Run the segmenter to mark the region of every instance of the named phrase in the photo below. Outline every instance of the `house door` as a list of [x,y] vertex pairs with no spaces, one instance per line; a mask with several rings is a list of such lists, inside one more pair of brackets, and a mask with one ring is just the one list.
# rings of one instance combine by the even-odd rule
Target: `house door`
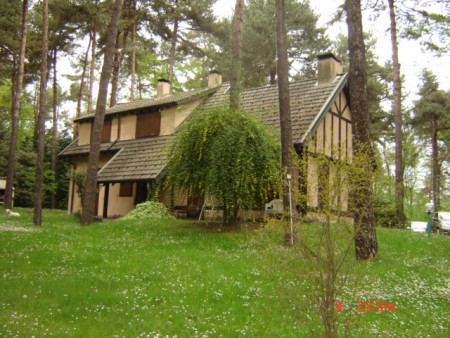
[[135,205],[142,203],[146,201],[148,196],[148,186],[147,182],[137,182],[136,184],[136,188]]

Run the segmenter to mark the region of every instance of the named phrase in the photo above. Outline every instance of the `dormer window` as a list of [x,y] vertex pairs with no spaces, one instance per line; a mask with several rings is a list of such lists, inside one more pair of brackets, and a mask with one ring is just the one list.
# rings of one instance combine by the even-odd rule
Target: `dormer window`
[[159,112],[148,112],[150,113],[145,113],[137,115],[136,124],[136,138],[142,138],[146,137],[159,136],[160,133],[161,115]]

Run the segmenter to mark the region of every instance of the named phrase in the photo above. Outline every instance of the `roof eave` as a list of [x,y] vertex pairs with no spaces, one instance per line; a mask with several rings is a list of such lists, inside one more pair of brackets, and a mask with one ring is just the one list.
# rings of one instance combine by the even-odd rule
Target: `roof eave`
[[335,100],[338,94],[343,90],[346,85],[348,81],[348,73],[345,73],[340,79],[338,84],[329,96],[311,124],[306,132],[297,144],[304,144],[308,136],[314,133],[328,111]]
[[75,138],[72,142],[59,153],[58,156],[71,156],[71,154],[64,154],[69,148],[73,147],[76,142],[78,142],[78,139],[80,138]]
[[[110,112],[106,111],[106,116],[111,116],[125,114],[130,113],[149,108],[155,109],[159,109],[163,107],[167,107],[173,105],[178,105],[193,101],[194,100],[204,96],[208,96],[217,91],[221,87],[219,86],[205,90],[186,98],[166,102],[151,104],[150,105],[137,108],[135,107],[126,108],[126,109],[115,112]],[[95,116],[95,114],[92,114],[85,116],[74,119],[73,122],[80,122],[92,120]]]
[[99,171],[98,174],[98,181],[102,180],[101,179],[101,174],[104,169],[107,168],[108,165],[122,152],[124,148],[122,148],[115,154],[114,155]]

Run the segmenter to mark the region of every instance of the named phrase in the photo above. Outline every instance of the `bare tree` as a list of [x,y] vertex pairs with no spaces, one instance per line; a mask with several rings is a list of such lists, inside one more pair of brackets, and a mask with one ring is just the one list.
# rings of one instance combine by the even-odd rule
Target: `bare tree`
[[123,5],[123,0],[115,0],[114,8],[112,13],[111,20],[108,30],[107,39],[102,70],[100,82],[92,135],[90,147],[88,168],[87,173],[85,193],[85,200],[83,204],[81,223],[85,225],[92,223],[94,219],[94,213],[96,200],[97,180],[97,174],[100,151],[101,140],[106,109],[106,105],[108,93],[108,87],[112,72],[115,42],[118,30],[118,26]]
[[230,108],[234,110],[238,110],[240,106],[241,77],[241,64],[242,46],[243,28],[243,24],[244,0],[236,0],[235,10],[233,18],[232,28],[233,32],[232,59],[232,66],[230,80]]
[[362,21],[361,6],[360,0],[346,0],[345,5],[345,10],[347,14],[349,59],[349,83],[350,101],[352,108],[352,115],[354,135],[354,167],[358,169],[351,175],[353,180],[358,180],[358,184],[354,186],[351,195],[354,218],[355,230],[355,246],[356,258],[360,260],[366,260],[376,257],[378,249],[373,204],[372,180],[373,176],[372,152],[369,133],[369,116],[367,90],[367,75]]
[[44,163],[45,141],[45,116],[46,100],[47,78],[48,66],[47,68],[48,52],[48,0],[43,0],[42,13],[43,26],[42,29],[42,47],[41,56],[39,100],[39,106],[36,126],[37,134],[37,154],[36,169],[35,192],[35,200],[33,221],[35,225],[40,226],[42,225],[42,209],[44,189],[44,184],[43,180],[44,176]]
[[7,178],[5,196],[5,208],[12,209],[12,201],[14,178],[16,162],[17,143],[17,139],[19,122],[20,102],[23,84],[24,66],[25,55],[26,49],[28,9],[28,0],[23,0],[22,13],[22,22],[21,41],[19,55],[18,67],[14,83],[11,119],[11,134],[8,157]]

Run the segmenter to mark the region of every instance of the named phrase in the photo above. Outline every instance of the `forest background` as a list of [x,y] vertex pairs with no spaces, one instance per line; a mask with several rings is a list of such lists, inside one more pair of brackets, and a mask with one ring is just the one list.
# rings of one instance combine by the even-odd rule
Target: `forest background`
[[[154,96],[156,80],[166,78],[172,81],[174,90],[179,91],[205,86],[206,76],[210,70],[219,70],[229,80],[231,52],[231,18],[234,1],[219,0],[185,1],[172,0],[168,1],[126,0],[118,36],[116,58],[109,104]],[[444,103],[439,136],[439,196],[441,208],[450,208],[449,187],[450,176],[449,169],[449,73],[442,70],[449,65],[449,4],[445,1],[418,2],[412,1],[396,1],[400,36],[400,59],[404,87],[402,113],[405,122],[404,129],[405,209],[408,219],[416,220],[425,218],[425,204],[432,194],[430,134],[417,127],[418,102],[429,94],[426,89],[440,90],[447,99]],[[49,0],[49,74],[46,116],[45,207],[66,209],[69,166],[55,156],[74,139],[71,119],[93,111],[111,1],[77,1]],[[392,105],[392,69],[387,5],[379,1],[365,1],[364,6],[368,70],[370,75],[371,137],[377,151],[378,171],[375,193],[375,209],[379,224],[393,226],[390,220],[395,213],[394,170],[395,165]],[[325,1],[312,5],[305,1],[289,0],[288,5],[289,54],[292,80],[315,76],[316,55],[331,51],[347,63],[346,29],[340,1]],[[21,103],[15,188],[15,206],[33,207],[36,154],[36,125],[39,91],[41,2],[30,1],[24,87]],[[252,87],[276,83],[275,19],[272,1],[252,0],[247,2],[244,20],[243,87]],[[0,24],[0,176],[6,176],[11,122],[12,90],[17,67],[20,40],[21,2],[0,0],[3,9]],[[422,15],[425,11],[434,15],[426,19]]]

